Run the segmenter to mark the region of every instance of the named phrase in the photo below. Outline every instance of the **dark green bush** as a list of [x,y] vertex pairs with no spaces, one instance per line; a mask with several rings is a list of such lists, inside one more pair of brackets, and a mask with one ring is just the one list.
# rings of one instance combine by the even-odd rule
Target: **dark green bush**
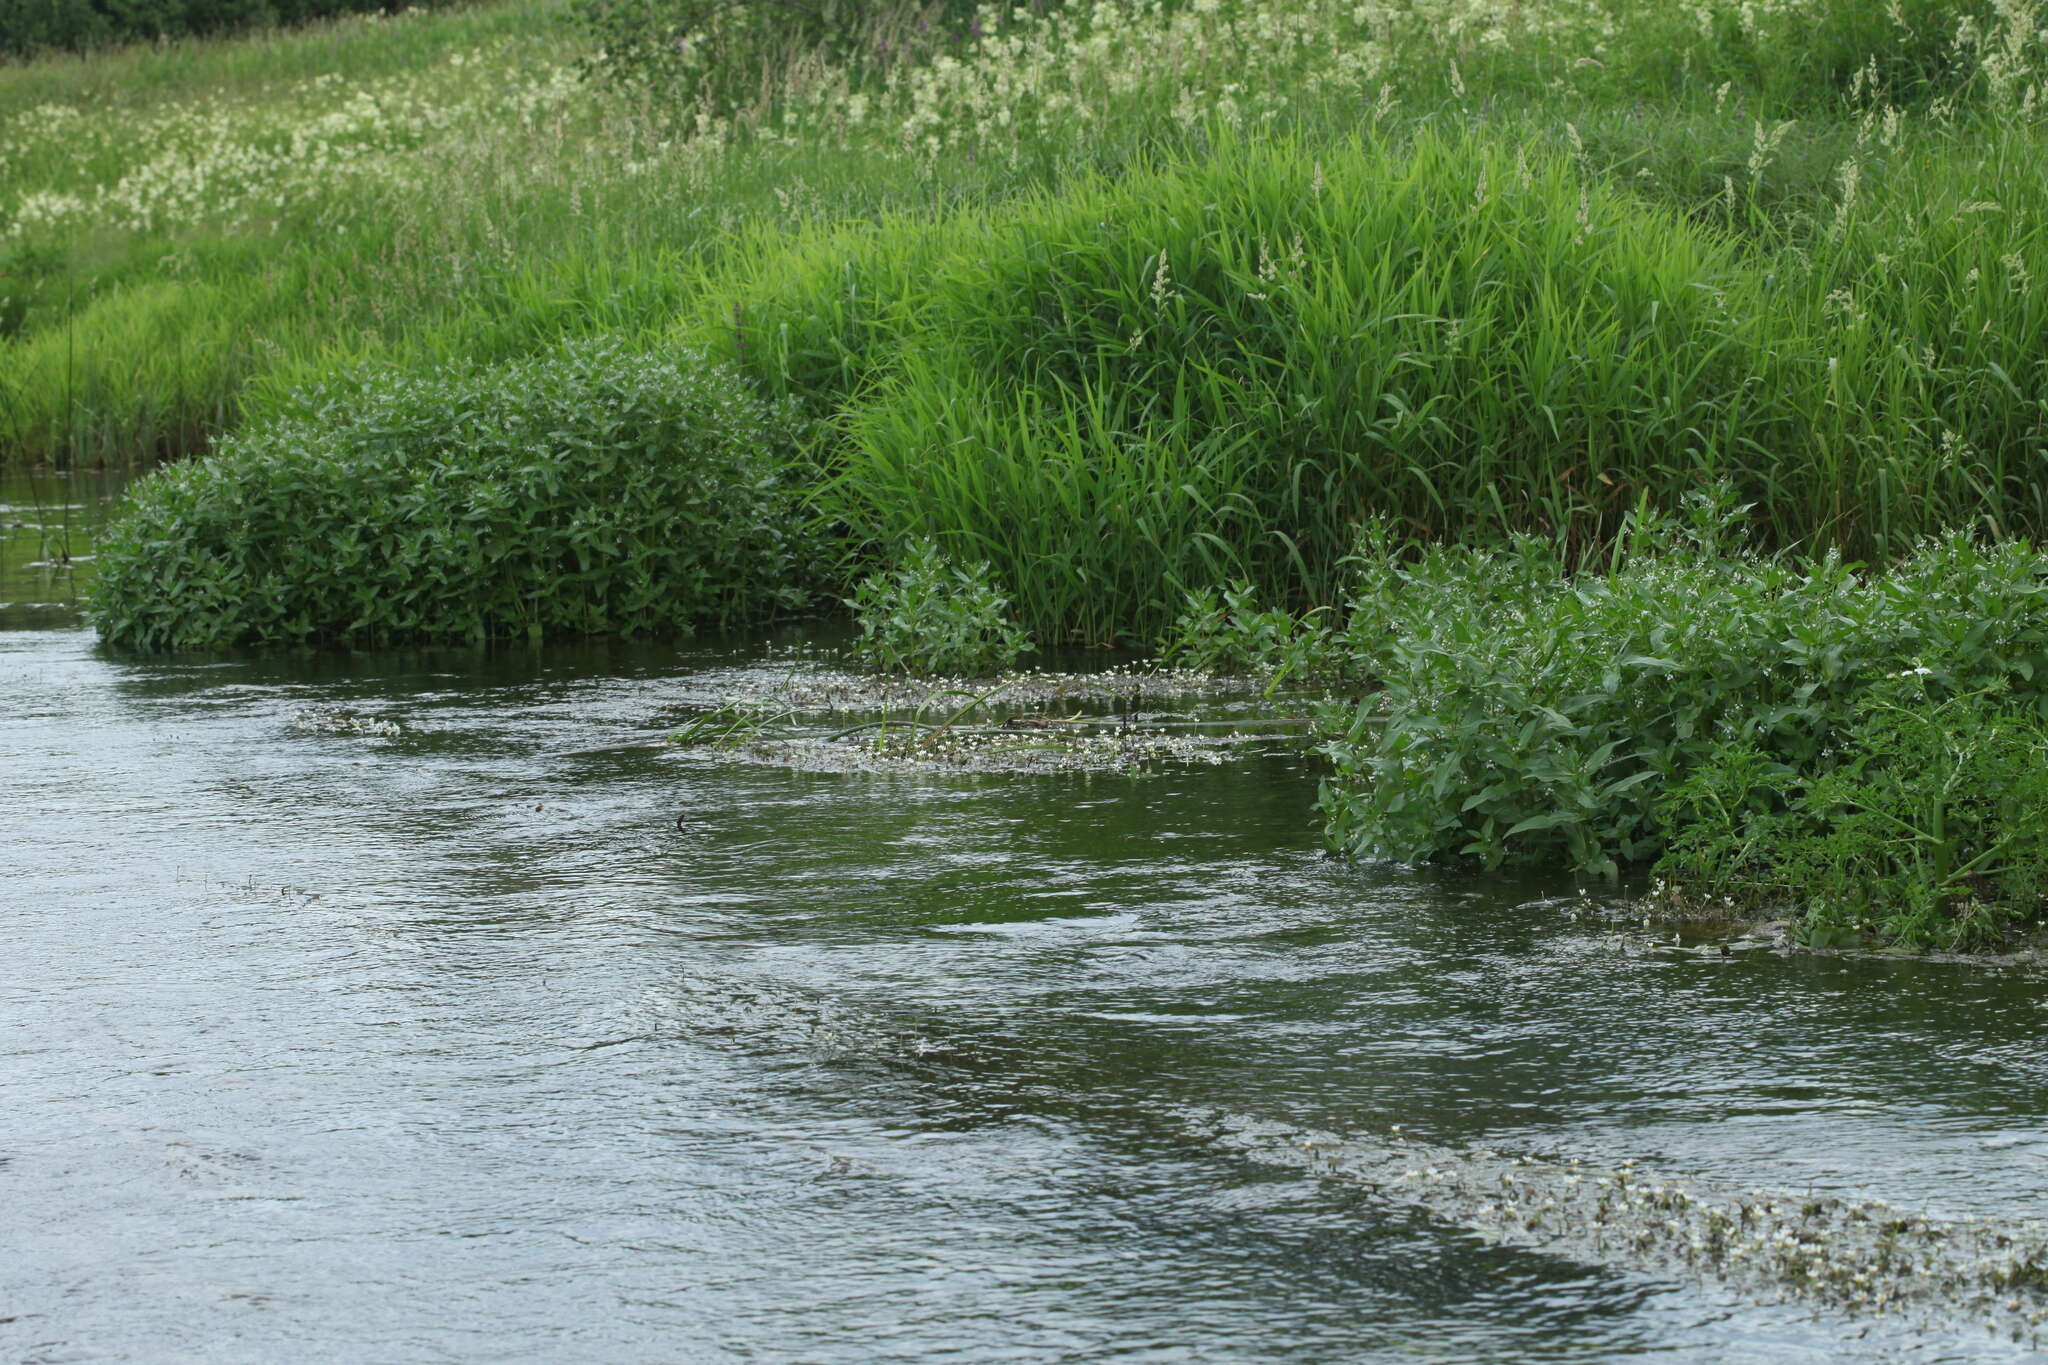
[[402,5],[389,0],[0,0],[0,56],[24,57],[48,49],[78,51],[120,43],[221,35],[272,25],[289,25],[346,14],[403,8],[422,3],[428,7],[448,0],[408,0]]
[[761,617],[800,604],[808,557],[796,540],[785,415],[756,399],[741,379],[691,353],[645,356],[609,343],[580,343],[523,363],[453,372],[364,375],[300,393],[271,423],[225,440],[213,456],[163,469],[136,485],[129,510],[104,539],[92,619],[109,642],[151,649],[288,641],[356,643],[669,631]]
[[1673,833],[1666,793],[1704,768],[1729,744],[1749,748],[1810,782],[1841,766],[1840,746],[1886,682],[1912,670],[1932,701],[2002,686],[2016,709],[2048,715],[2048,561],[2022,542],[1983,546],[1961,535],[1935,540],[1889,572],[1862,574],[1832,556],[1806,566],[1741,552],[1707,514],[1685,529],[1648,515],[1633,521],[1606,573],[1568,574],[1553,543],[1525,540],[1505,552],[1460,548],[1431,550],[1417,563],[1374,560],[1341,646],[1353,675],[1377,677],[1383,690],[1340,725],[1329,748],[1336,768],[1321,798],[1331,840],[1354,854],[1400,860],[1561,861],[1598,873],[1661,855]]

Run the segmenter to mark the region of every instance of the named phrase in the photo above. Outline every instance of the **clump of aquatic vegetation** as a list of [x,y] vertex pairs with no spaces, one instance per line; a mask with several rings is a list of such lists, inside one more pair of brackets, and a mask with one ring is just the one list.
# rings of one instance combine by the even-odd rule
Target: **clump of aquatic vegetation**
[[1786,1190],[1717,1190],[1624,1161],[1611,1166],[1451,1147],[1403,1135],[1398,1126],[1385,1135],[1308,1132],[1237,1115],[1215,1115],[1206,1121],[1217,1144],[1259,1162],[1301,1169],[1326,1179],[1367,1186],[1380,1199],[1473,1229],[1489,1239],[1636,1270],[1708,1279],[1746,1293],[1761,1293],[1868,1315],[1915,1315],[1948,1325],[1963,1316],[2037,1345],[2048,1306],[2048,1228],[2034,1219],[1938,1219],[1885,1203]]
[[849,602],[859,631],[849,650],[855,660],[878,671],[961,676],[992,676],[1014,669],[1029,640],[1012,619],[1008,600],[992,581],[990,566],[984,562],[956,564],[931,540],[911,545],[895,570],[870,575],[859,584]]
[[1596,875],[1647,862],[1691,894],[1805,911],[1817,940],[1853,928],[1910,942],[1978,946],[2041,916],[2048,863],[2048,782],[2041,779],[2048,729],[2048,561],[2024,543],[1935,537],[1889,568],[1761,554],[1743,547],[1736,528],[1742,513],[1699,499],[1687,519],[1636,514],[1599,565],[1572,569],[1559,542],[1524,536],[1501,550],[1438,545],[1404,554],[1384,538],[1362,555],[1348,619],[1329,644],[1350,676],[1375,688],[1369,701],[1331,713],[1323,810],[1332,844],[1360,857],[1566,864]]
[[996,689],[1004,705],[1044,708],[1067,707],[1116,716],[1135,711],[1163,712],[1195,705],[1235,704],[1250,692],[1243,678],[1162,666],[1155,661],[1126,658],[1097,668],[1056,668],[1034,663],[990,680],[876,671],[848,667],[844,649],[808,642],[792,647],[769,646],[760,657],[691,673],[682,683],[677,703],[706,711],[739,700],[792,709],[819,716],[901,713],[942,705],[950,697]]
[[2001,681],[1956,694],[1923,665],[1876,685],[1855,701],[1825,760],[1793,767],[1753,736],[1718,743],[1702,764],[1663,795],[1658,815],[1672,834],[1659,866],[1665,897],[1682,904],[1693,887],[1713,894],[1724,904],[1751,910],[1803,906],[1799,937],[1813,947],[1853,944],[1873,935],[1911,945],[1979,948],[1997,944],[2014,926],[2035,921],[2048,903],[2048,726],[2043,726],[2037,701],[2016,703]]
[[[798,681],[794,676],[772,690],[728,696],[700,711],[669,735],[672,744],[812,770],[845,771],[945,768],[1007,773],[1132,772],[1166,764],[1216,764],[1249,747],[1298,746],[1308,737],[1308,715],[1274,715],[1265,703],[1252,715],[1234,702],[1249,700],[1244,682],[1226,683],[1209,675],[1165,672],[1077,676],[1022,672],[968,686],[937,682],[916,690],[898,690],[888,678],[868,686],[850,675],[844,688],[814,677]],[[1141,696],[1156,701],[1209,701],[1202,715],[1186,708],[1143,712],[1128,708]]]
[[1330,631],[1319,619],[1322,608],[1301,616],[1278,608],[1260,606],[1253,585],[1240,580],[1219,592],[1207,589],[1187,592],[1182,610],[1160,641],[1159,658],[1168,665],[1196,672],[1258,676],[1275,686],[1291,677],[1319,674],[1334,657],[1328,647]]
[[406,733],[404,725],[396,720],[362,714],[330,706],[315,706],[294,711],[290,721],[294,729],[310,733],[358,736],[376,738],[397,738]]
[[360,644],[690,629],[759,618],[803,603],[806,572],[788,478],[786,419],[722,368],[686,351],[659,357],[582,341],[529,361],[400,375],[368,370],[299,392],[276,418],[226,440],[210,458],[170,466],[138,484],[129,510],[104,539],[92,617],[109,641],[152,650],[295,641]]

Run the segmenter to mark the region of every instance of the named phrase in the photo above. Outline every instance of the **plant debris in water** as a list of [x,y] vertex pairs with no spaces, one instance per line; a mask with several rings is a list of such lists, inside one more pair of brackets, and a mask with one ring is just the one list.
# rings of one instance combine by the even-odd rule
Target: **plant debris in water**
[[403,724],[392,720],[365,716],[333,707],[320,706],[300,709],[292,714],[291,723],[294,729],[309,733],[349,735],[383,738],[395,738],[405,733]]
[[816,771],[877,771],[917,767],[1022,773],[1137,771],[1159,764],[1218,764],[1234,749],[1306,729],[1306,717],[1240,713],[1199,717],[1186,710],[1135,710],[1139,701],[1218,699],[1247,691],[1242,680],[1222,684],[1206,674],[1132,668],[1077,674],[1020,671],[994,681],[857,675],[807,668],[794,670],[775,687],[730,694],[708,706],[670,736],[675,743]]
[[938,767],[978,772],[1032,773],[1138,771],[1163,763],[1216,765],[1224,762],[1227,740],[1143,734],[1077,734],[1032,738],[1029,732],[944,730],[929,732],[896,732],[863,745],[828,739],[797,739],[745,746],[744,753],[810,771],[877,771],[892,768]]
[[1244,679],[1203,671],[1130,664],[1080,671],[1028,668],[986,677],[943,675],[922,676],[851,672],[800,654],[779,665],[776,659],[730,671],[708,670],[690,679],[702,688],[698,704],[708,707],[742,700],[820,715],[911,711],[958,703],[969,696],[989,694],[993,704],[1015,709],[1058,704],[1113,706],[1246,697],[1252,690]]
[[1973,1321],[2034,1349],[2048,1313],[2048,1227],[2037,1221],[1939,1219],[1870,1200],[1766,1190],[1714,1191],[1624,1162],[1618,1169],[1437,1145],[1400,1136],[1339,1136],[1228,1114],[1205,1116],[1217,1145],[1265,1163],[1292,1166],[1324,1178],[1368,1186],[1384,1198],[1497,1241],[1588,1262],[1683,1279],[1712,1279],[1745,1296],[1795,1301],[1850,1314],[1898,1315],[1922,1321]]

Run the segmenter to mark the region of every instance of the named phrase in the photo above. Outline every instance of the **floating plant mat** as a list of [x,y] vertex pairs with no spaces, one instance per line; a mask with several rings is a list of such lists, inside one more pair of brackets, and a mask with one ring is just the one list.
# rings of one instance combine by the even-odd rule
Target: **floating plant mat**
[[928,679],[856,674],[800,663],[781,672],[757,666],[693,680],[697,691],[724,685],[670,736],[673,743],[723,756],[817,771],[877,771],[910,767],[1029,773],[1143,770],[1158,764],[1216,764],[1248,748],[1300,741],[1310,733],[1309,697],[1268,698],[1244,679],[1173,670],[1116,669],[1085,673],[1025,672],[994,680]]
[[1336,1135],[1220,1112],[1193,1117],[1219,1147],[1257,1161],[1369,1188],[1379,1197],[1492,1240],[1580,1261],[1681,1280],[1708,1280],[1745,1297],[1804,1302],[1834,1312],[1901,1316],[1927,1326],[1973,1323],[2036,1349],[2048,1314],[2048,1225],[2032,1220],[1941,1219],[1872,1201],[1778,1190],[1720,1191],[1624,1163],[1617,1169],[1432,1144],[1400,1135]]
[[965,697],[988,695],[989,704],[1019,710],[1065,703],[1106,707],[1169,703],[1184,704],[1206,699],[1248,703],[1261,698],[1258,683],[1244,678],[1199,671],[1132,665],[1080,671],[1029,669],[994,678],[924,677],[847,671],[802,652],[729,668],[699,670],[685,680],[684,703],[702,708],[742,702],[777,705],[814,715],[914,712],[928,708],[957,707]]
[[296,710],[289,719],[293,729],[302,733],[348,735],[380,738],[396,738],[406,733],[406,726],[400,721],[358,713],[331,706],[315,706]]
[[[1630,1160],[1604,1166],[1565,1158],[1500,1153],[1481,1146],[1431,1142],[1391,1130],[1338,1134],[1205,1106],[1127,1106],[1089,1090],[1052,1085],[1039,1091],[1041,1105],[1127,1133],[1138,1128],[1221,1155],[1365,1191],[1374,1205],[1499,1244],[1634,1276],[1708,1287],[1749,1303],[1784,1303],[1824,1316],[1889,1323],[1905,1332],[1994,1333],[2030,1353],[2039,1349],[2048,1310],[2048,1224],[2017,1218],[1942,1218],[1885,1202],[1782,1189],[1735,1189],[1651,1171]],[[909,1011],[868,1006],[781,983],[697,972],[688,989],[651,991],[625,1003],[586,1047],[601,1048],[676,1037],[730,1036],[743,1048],[769,1043],[820,1059],[879,1063],[935,1087],[976,1094],[991,1077],[1017,1074],[1026,1064],[1020,1038],[963,1036]]]
[[1634,957],[1737,962],[1750,956],[1807,954],[1881,960],[1909,959],[1921,963],[1951,963],[2032,971],[2048,970],[2048,931],[2039,931],[2000,950],[1976,952],[1885,945],[1881,940],[1852,938],[1823,946],[1800,941],[1797,919],[1783,915],[1759,918],[1731,913],[1725,902],[1685,900],[1654,888],[1646,895],[1598,899],[1586,893],[1527,902],[1520,909],[1551,913],[1611,930],[1598,941],[1600,949]]

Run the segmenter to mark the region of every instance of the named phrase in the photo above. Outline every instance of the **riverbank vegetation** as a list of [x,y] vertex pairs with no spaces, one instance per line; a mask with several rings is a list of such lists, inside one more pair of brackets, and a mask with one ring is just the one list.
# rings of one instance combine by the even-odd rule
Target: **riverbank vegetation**
[[[1661,860],[1672,884],[1763,903],[1813,889],[1845,931],[1982,940],[2040,910],[2025,763],[2040,741],[2033,539],[2048,531],[2048,199],[2048,12],[2035,0],[1689,0],[1688,4],[1102,0],[1000,8],[855,6],[809,26],[740,7],[522,1],[0,68],[0,460],[84,465],[195,456],[146,481],[108,551],[97,621],[111,640],[150,646],[676,629],[845,597],[862,603],[872,664],[887,668],[1039,645],[1171,642],[1177,659],[1342,681],[1362,700],[1332,725],[1324,810],[1335,845],[1371,857],[1565,860],[1596,874]],[[1688,497],[1723,487],[1742,515],[1684,520]]]
[[658,357],[589,343],[503,366],[446,369],[433,375],[345,374],[294,395],[293,405],[245,434],[226,438],[210,457],[174,464],[141,484],[129,512],[102,541],[94,614],[103,635],[146,649],[324,641],[368,646],[408,641],[676,631],[759,620],[804,604],[808,547],[794,517],[789,416],[747,393],[730,373],[686,351]]
[[2048,586],[2041,557],[2020,543],[1980,544],[1962,533],[1929,540],[1887,569],[1858,568],[1837,557],[1764,556],[1742,547],[1736,518],[1700,500],[1685,523],[1649,514],[1631,518],[1599,564],[1571,571],[1556,541],[1523,536],[1501,549],[1434,545],[1406,555],[1369,544],[1342,629],[1323,633],[1318,652],[1374,697],[1371,706],[1335,708],[1326,725],[1333,768],[1321,801],[1332,841],[1357,855],[1396,859],[1567,864],[1592,877],[1653,863],[1673,903],[1713,901],[1729,914],[1796,905],[1817,942],[1868,933],[1911,943],[1984,946],[2041,914],[2048,867]]

